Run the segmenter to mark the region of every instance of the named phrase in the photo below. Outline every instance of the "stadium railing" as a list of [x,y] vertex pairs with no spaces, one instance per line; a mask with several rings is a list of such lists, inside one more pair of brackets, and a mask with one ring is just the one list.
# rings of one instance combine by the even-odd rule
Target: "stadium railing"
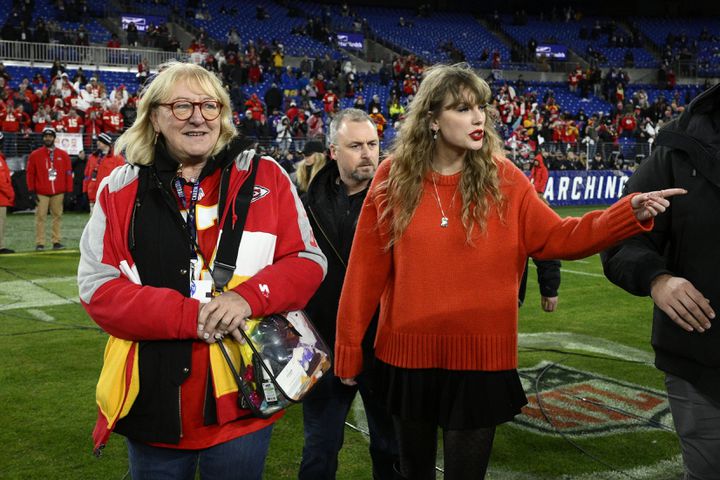
[[149,49],[92,47],[62,44],[51,44],[8,41],[0,41],[0,57],[6,62],[10,61],[27,62],[42,62],[53,63],[56,59],[63,63],[69,63],[110,67],[124,67],[130,69],[136,68],[143,58],[147,58],[150,65],[158,65],[172,59],[184,61],[189,58],[188,53],[171,52]]
[[[596,144],[585,142],[568,143],[546,142],[542,145],[542,149],[551,156],[561,155],[564,157],[571,152],[579,159],[593,158],[596,152],[600,152],[604,162],[614,161],[621,153],[625,163],[632,165],[649,156],[652,150],[652,144],[645,142],[637,142],[625,140],[619,143],[607,142],[600,142]],[[8,160],[11,171],[23,170],[29,153],[42,145],[42,135],[38,133],[22,133],[4,132],[4,154]],[[91,153],[96,147],[96,139],[89,134],[63,134],[61,131],[58,135],[58,145],[74,155],[79,148]],[[518,142],[514,145],[506,145],[506,154],[510,159],[519,163],[530,160],[535,155],[531,147],[524,143]],[[256,147],[264,153],[280,157],[277,149],[279,145],[275,137],[255,137],[257,143]],[[287,146],[289,153],[300,153],[310,137],[296,137]],[[283,158],[276,158],[279,162]],[[390,146],[384,145],[385,149]]]

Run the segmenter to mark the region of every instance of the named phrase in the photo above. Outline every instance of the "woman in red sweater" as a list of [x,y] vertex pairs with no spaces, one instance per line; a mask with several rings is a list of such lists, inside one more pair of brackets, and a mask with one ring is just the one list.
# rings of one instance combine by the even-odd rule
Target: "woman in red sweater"
[[400,449],[400,473],[408,479],[434,478],[438,426],[443,428],[445,479],[483,478],[487,466],[496,425],[511,420],[527,402],[517,372],[517,294],[526,259],[573,259],[588,256],[632,235],[652,228],[653,217],[670,205],[666,197],[683,192],[677,189],[628,196],[604,211],[591,212],[580,218],[561,218],[540,200],[524,174],[501,155],[501,142],[485,112],[492,90],[474,72],[461,66],[435,66],[427,72],[394,143],[391,159],[380,164],[362,209],[339,307],[336,347],[336,375],[351,385],[362,368],[361,340],[379,303],[380,313],[375,349],[389,411],[393,416]]

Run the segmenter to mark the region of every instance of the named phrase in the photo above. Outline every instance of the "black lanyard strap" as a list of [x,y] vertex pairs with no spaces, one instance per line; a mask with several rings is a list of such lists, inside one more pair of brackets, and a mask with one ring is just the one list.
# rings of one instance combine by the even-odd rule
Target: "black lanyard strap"
[[[221,236],[211,275],[217,292],[222,292],[233,276],[236,266],[237,255],[254,190],[256,174],[258,169],[260,156],[255,154],[252,162],[250,171],[235,198],[235,206],[234,215],[226,214],[222,229]],[[221,193],[219,213],[222,217],[224,210],[224,196],[229,185],[229,173],[235,164],[231,164],[223,173],[223,179],[221,179]]]
[[189,202],[184,193],[183,182],[179,177],[174,180],[174,186],[179,200],[183,209],[187,209],[187,216],[185,222],[185,228],[192,241],[191,246],[191,254],[192,258],[197,258],[197,253],[203,254],[199,250],[197,238],[197,228],[195,218],[195,208],[198,200],[200,188],[200,182],[199,180],[192,184],[192,189]]
[[174,221],[187,236],[192,252],[198,252],[202,255],[198,244],[195,237],[188,232],[187,224],[187,220],[182,217],[177,206],[177,201],[165,187],[154,169],[151,172],[151,176],[155,179],[156,187],[161,191],[161,196],[164,200],[170,211]]

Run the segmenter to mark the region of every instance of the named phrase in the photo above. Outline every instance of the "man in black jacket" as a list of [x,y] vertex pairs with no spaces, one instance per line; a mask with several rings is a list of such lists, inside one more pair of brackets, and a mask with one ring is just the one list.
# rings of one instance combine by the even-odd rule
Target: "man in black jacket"
[[626,184],[626,193],[657,190],[673,187],[684,187],[688,193],[675,199],[667,214],[656,217],[653,231],[629,239],[603,253],[602,260],[606,276],[614,283],[633,294],[641,296],[650,295],[655,303],[653,319],[652,344],[655,351],[655,366],[665,372],[667,390],[674,421],[680,440],[687,479],[720,479],[720,347],[720,332],[710,326],[715,317],[714,309],[720,306],[720,170],[720,84],[696,98],[680,117],[661,130],[656,140],[652,156],[645,160]]
[[[328,270],[325,280],[305,308],[328,345],[334,346],[337,310],[358,217],[370,183],[378,164],[380,147],[376,127],[366,112],[356,109],[346,109],[337,114],[330,125],[329,136],[331,161],[312,179],[304,200],[315,236],[320,247],[328,259]],[[371,369],[366,368],[355,386],[345,386],[333,375],[327,375],[303,400],[304,431],[305,441],[298,479],[322,480],[335,478],[337,467],[337,457],[343,443],[345,419],[358,390],[363,400],[370,435],[370,449],[374,479],[389,479],[393,477],[392,468],[397,456],[397,448],[391,418],[381,406],[371,391],[369,374]],[[374,338],[377,321],[377,314],[363,344],[368,363],[372,362]]]
[[[561,280],[561,272],[560,274],[561,262],[558,260],[537,260],[533,258],[533,261],[537,269],[537,276],[541,299],[541,308],[546,312],[553,312],[556,310],[558,301],[558,291]],[[525,298],[529,265],[526,261],[526,266],[521,280],[518,297],[519,301],[519,307],[523,305]]]

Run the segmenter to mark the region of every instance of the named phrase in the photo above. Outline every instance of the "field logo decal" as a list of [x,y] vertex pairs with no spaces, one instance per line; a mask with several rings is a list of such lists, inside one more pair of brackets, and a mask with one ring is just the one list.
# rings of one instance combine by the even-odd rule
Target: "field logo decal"
[[[512,424],[517,427],[542,434],[557,434],[558,430],[569,436],[598,436],[644,430],[657,429],[672,431],[672,420],[665,392],[557,364],[541,363],[533,367],[519,371],[529,402]],[[540,375],[540,402],[536,390],[536,380]],[[548,423],[545,414],[549,417],[552,424]]]

